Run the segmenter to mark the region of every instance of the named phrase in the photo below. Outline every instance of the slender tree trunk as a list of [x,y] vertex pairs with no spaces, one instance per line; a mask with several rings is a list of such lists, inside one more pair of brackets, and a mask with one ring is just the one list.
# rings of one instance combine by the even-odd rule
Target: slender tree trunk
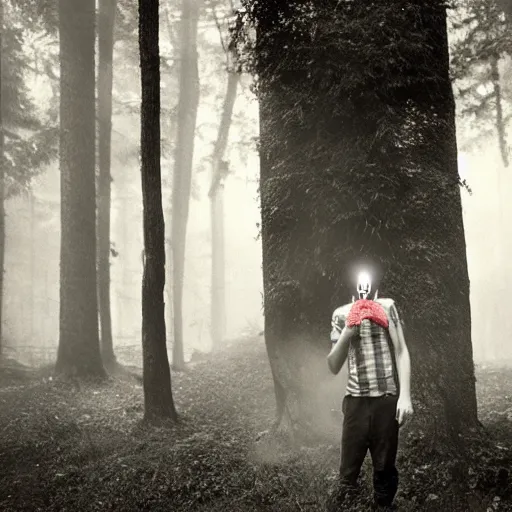
[[61,238],[60,261],[60,334],[56,372],[73,376],[105,376],[101,359],[98,328],[98,311],[96,257],[96,201],[95,178],[95,0],[59,0],[60,58],[60,157],[61,179]]
[[104,364],[108,367],[114,366],[116,362],[113,345],[110,293],[111,283],[110,268],[111,184],[111,149],[112,115],[113,60],[115,19],[117,0],[100,0],[98,33],[99,37],[98,105],[99,131],[99,168],[98,191],[98,289],[99,311],[102,356]]
[[172,393],[170,369],[167,352],[166,339],[164,296],[165,276],[165,228],[162,204],[161,169],[160,158],[161,154],[160,125],[160,65],[159,42],[159,0],[139,0],[139,39],[142,95],[141,114],[141,167],[143,200],[144,258],[144,267],[142,291],[142,324],[143,378],[145,409],[145,419],[150,422],[156,422],[163,419],[177,419]]
[[5,171],[4,148],[4,133],[3,114],[3,65],[2,61],[4,56],[4,9],[3,0],[0,0],[0,359],[3,354],[3,305],[4,275],[5,243]]
[[132,334],[129,330],[125,320],[127,311],[131,311],[132,303],[128,298],[131,287],[130,278],[130,246],[129,227],[130,205],[132,201],[125,191],[121,198],[120,216],[122,239],[122,248],[120,254],[121,276],[121,290],[119,304],[118,326],[119,330],[119,336],[126,337]]
[[225,238],[224,217],[225,213],[224,208],[224,183],[220,183],[213,197],[210,198],[211,244],[212,244],[211,263],[211,299],[210,308],[211,314],[210,333],[212,344],[212,348],[218,348],[221,344],[225,336],[226,324],[225,283]]
[[500,151],[504,167],[508,167],[509,161],[506,134],[506,130],[503,113],[503,108],[502,91],[500,81],[500,76],[497,57],[492,57],[491,62],[491,73],[496,105],[496,127]]
[[35,292],[36,294],[35,285],[36,281],[35,278],[36,274],[35,265],[35,247],[36,243],[35,234],[35,202],[36,200],[34,192],[31,188],[28,192],[29,204],[29,233],[30,238],[29,247],[30,275],[29,273],[30,283],[30,339],[32,343],[35,339]]
[[239,75],[230,71],[228,75],[228,82],[218,134],[212,157],[212,179],[209,193],[210,201],[212,250],[211,285],[211,337],[213,346],[218,347],[225,336],[226,324],[225,281],[224,229],[224,221],[223,182],[227,173],[227,163],[223,161],[228,140],[234,106],[236,98]]
[[193,163],[195,130],[199,97],[198,57],[197,48],[197,31],[199,12],[199,0],[182,0],[182,12],[180,42],[180,74],[178,116],[178,126],[173,175],[171,240],[172,248],[174,332],[173,355],[172,361],[174,369],[184,369],[183,310],[183,292],[185,261],[186,237]]
[[[494,56],[491,59],[491,75],[495,97],[496,129],[502,162],[504,167],[508,167],[509,163],[506,129],[503,113],[503,102],[498,63],[498,57]],[[496,192],[497,218],[497,227],[496,232],[498,241],[504,240],[502,233],[506,232],[504,220],[504,207],[503,200],[504,194],[502,182],[502,170],[500,166],[495,167],[497,186]],[[494,351],[502,354],[507,352],[507,348],[508,342],[507,337],[500,333],[488,340],[493,340]],[[494,266],[500,273],[504,268],[504,253],[506,250],[503,243],[497,243],[494,255],[495,262]],[[495,325],[506,327],[508,323],[508,316],[504,310],[502,305],[498,305],[494,313],[495,317]],[[501,279],[497,281],[497,296],[506,296],[506,283]]]
[[[170,340],[174,339],[174,329],[173,292],[173,287],[168,285],[166,290],[167,306],[167,339]],[[179,55],[179,50],[176,38],[173,32],[173,26],[169,14],[169,3],[174,9],[174,2],[168,2],[164,11],[169,44],[173,47],[176,60]],[[168,198],[167,208],[164,214],[169,221],[166,236],[166,254],[172,255],[172,209],[172,193]],[[176,114],[174,111],[171,115],[170,125],[171,124],[169,139],[170,144],[176,144],[177,127]],[[173,283],[173,266],[171,257],[167,266],[168,283]],[[174,68],[179,76],[180,70],[179,60]],[[171,177],[172,173],[168,175]]]

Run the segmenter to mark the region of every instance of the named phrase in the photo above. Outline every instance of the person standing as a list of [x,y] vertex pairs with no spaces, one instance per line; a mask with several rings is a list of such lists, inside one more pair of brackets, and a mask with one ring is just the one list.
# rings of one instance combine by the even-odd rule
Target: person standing
[[398,486],[398,474],[396,463],[399,429],[413,414],[410,389],[411,369],[410,359],[400,319],[394,301],[388,298],[377,298],[377,291],[373,300],[368,298],[371,290],[371,280],[367,272],[359,275],[357,288],[359,299],[337,309],[333,314],[331,339],[333,346],[327,358],[330,371],[336,376],[348,359],[348,381],[342,407],[344,417],[341,444],[340,481],[342,490],[350,493],[357,489],[357,482],[363,462],[369,449],[371,455],[373,468],[374,505],[376,509],[391,509]]

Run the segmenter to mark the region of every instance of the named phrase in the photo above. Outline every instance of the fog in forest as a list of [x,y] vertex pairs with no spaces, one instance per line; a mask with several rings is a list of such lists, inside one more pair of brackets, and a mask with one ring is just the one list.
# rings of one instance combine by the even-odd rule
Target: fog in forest
[[[26,190],[6,202],[6,237],[4,331],[6,354],[28,364],[41,364],[54,362],[58,343],[59,312],[60,188],[58,160],[45,167]],[[121,42],[115,46],[113,88],[114,108],[112,137],[111,300],[114,349],[120,361],[131,362],[139,361],[141,348],[141,294],[143,263],[142,204],[139,151],[140,139],[140,82],[137,41],[135,33],[130,45]],[[225,254],[226,340],[259,333],[263,328],[261,260],[261,247],[259,237],[258,160],[256,140],[258,133],[258,108],[256,99],[250,90],[252,79],[243,75],[237,90],[225,159],[229,164],[229,174],[224,184],[225,220]],[[211,179],[211,153],[217,136],[227,80],[226,57],[220,38],[227,39],[227,22],[216,23],[209,10],[198,29],[200,100],[197,119],[190,209],[187,230],[183,317],[185,359],[195,350],[207,351],[211,349],[210,322],[211,262],[210,204],[208,195]],[[175,120],[166,121],[162,113],[162,143],[165,148],[162,163],[163,203],[167,234],[169,238]],[[55,82],[43,73],[27,73],[27,83],[35,104],[43,112],[55,98]],[[162,72],[162,105],[167,113],[176,108],[178,83],[172,72]],[[161,53],[172,61],[175,50],[169,42],[169,25],[161,24]],[[172,342],[171,293],[167,278],[166,293],[168,347]],[[42,57],[36,53],[45,47],[36,44],[37,51],[27,45],[26,52],[35,60]],[[59,49],[47,44],[54,54]],[[167,255],[167,267],[171,258]]]
[[[52,161],[22,192],[6,201],[5,299],[3,320],[6,354],[30,365],[54,362],[58,342],[60,211],[58,161]],[[512,276],[508,255],[512,247],[507,231],[512,209],[507,194],[511,184],[510,172],[503,164],[496,135],[491,131],[482,133],[472,128],[471,120],[458,118],[459,170],[472,192],[461,187],[471,288],[473,348],[476,362],[512,360],[512,348],[503,335],[512,319],[507,314],[507,296]],[[114,106],[112,147],[111,280],[112,320],[115,352],[120,360],[131,361],[141,350],[142,210],[139,159],[139,124],[140,82],[135,40],[116,45],[114,56]],[[252,77],[243,75],[238,89],[225,157],[230,167],[224,190],[226,326],[225,338],[229,340],[263,331],[260,221],[258,186],[259,164],[256,142],[258,135],[258,104],[251,90]],[[210,15],[200,22],[198,31],[200,98],[196,129],[191,200],[187,233],[183,316],[185,353],[188,360],[193,350],[210,351],[211,236],[208,192],[211,178],[209,161],[217,134],[227,77],[224,51],[220,41],[228,36]],[[173,159],[173,123],[162,119],[162,141],[167,150],[162,159],[163,201],[167,227],[171,213],[170,194]],[[26,81],[35,105],[43,113],[55,99],[55,76],[26,72]],[[30,60],[55,58],[56,48],[47,37],[40,46],[34,42],[40,35],[34,34],[23,48]],[[162,100],[166,113],[175,108],[177,83],[171,72],[162,71]],[[164,26],[161,31],[161,51],[171,62],[174,50],[169,41],[169,29]],[[508,95],[512,66],[510,59],[502,61],[502,89]],[[173,342],[171,312],[168,307],[167,324],[168,344]],[[327,331],[331,312],[325,311]],[[169,288],[167,283],[166,304],[170,303]]]
[[[508,340],[512,319],[507,301],[512,283],[510,124],[512,93],[512,0],[458,0],[453,8],[441,1],[343,2],[253,0],[0,0],[0,271],[0,482],[0,510],[127,510],[356,512],[389,509],[395,498],[400,510],[512,511],[512,346]],[[366,280],[356,292],[356,268],[376,276],[371,294]]]

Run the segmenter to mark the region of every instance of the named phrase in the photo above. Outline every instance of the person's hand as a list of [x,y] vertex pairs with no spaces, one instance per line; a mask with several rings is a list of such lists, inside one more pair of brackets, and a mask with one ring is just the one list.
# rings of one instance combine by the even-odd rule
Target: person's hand
[[405,398],[399,397],[397,404],[396,415],[396,419],[398,422],[399,426],[404,425],[412,416],[414,411],[413,410],[412,402],[409,398]]

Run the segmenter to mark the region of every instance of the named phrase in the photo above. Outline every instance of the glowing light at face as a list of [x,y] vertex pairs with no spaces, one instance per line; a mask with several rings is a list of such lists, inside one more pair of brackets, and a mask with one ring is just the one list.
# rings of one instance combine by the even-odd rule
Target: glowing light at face
[[357,290],[360,298],[365,299],[369,294],[371,290],[371,278],[368,272],[359,272],[358,279]]

